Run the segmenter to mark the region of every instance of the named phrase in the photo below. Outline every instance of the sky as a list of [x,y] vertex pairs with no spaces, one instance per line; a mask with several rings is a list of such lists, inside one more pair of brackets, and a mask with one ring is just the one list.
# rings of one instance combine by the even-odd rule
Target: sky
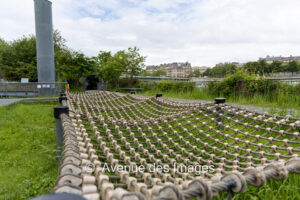
[[[62,35],[67,41],[67,45],[74,50],[79,50],[89,56],[95,56],[101,50],[114,52],[136,46],[140,49],[142,55],[147,56],[146,65],[158,64],[172,62],[189,62],[194,66],[212,66],[221,62],[244,62],[258,60],[259,57],[272,56],[300,56],[300,0],[294,0],[159,0],[52,0],[53,26],[60,31]],[[20,38],[24,35],[35,34],[34,15],[34,6],[33,0],[0,0],[0,38],[10,41]]]

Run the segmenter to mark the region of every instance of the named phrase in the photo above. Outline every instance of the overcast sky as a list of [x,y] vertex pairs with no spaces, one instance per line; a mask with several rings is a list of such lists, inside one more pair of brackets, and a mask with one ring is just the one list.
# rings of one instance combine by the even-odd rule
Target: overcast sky
[[[53,6],[53,23],[55,29],[59,29],[66,40],[68,46],[75,50],[79,50],[89,56],[96,55],[100,50],[111,51],[115,52],[133,46],[139,47],[143,55],[147,56],[146,64],[157,64],[169,62],[191,62],[193,66],[211,66],[220,62],[244,62],[254,60],[267,55],[278,56],[300,55],[300,0],[294,0],[52,0]],[[6,40],[17,39],[23,35],[34,34],[34,13],[33,0],[0,0],[0,37]]]

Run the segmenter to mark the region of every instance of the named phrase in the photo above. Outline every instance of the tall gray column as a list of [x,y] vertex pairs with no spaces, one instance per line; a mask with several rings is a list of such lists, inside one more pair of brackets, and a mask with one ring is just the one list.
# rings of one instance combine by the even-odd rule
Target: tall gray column
[[[52,3],[47,0],[34,0],[35,17],[36,37],[37,60],[38,72],[38,82],[42,83],[49,82],[55,82],[54,54],[53,32],[52,17]],[[45,94],[49,94],[49,92],[53,91],[53,84],[51,84],[49,89],[49,85],[42,85],[41,91]],[[55,91],[55,84],[54,89]]]

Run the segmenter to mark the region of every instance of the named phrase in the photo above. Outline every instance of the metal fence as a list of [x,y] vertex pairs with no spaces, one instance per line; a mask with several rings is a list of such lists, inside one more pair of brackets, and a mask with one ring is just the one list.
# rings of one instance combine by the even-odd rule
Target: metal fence
[[63,90],[65,90],[66,82],[45,82],[41,83],[35,82],[28,83],[12,82],[9,82],[5,83],[0,83],[0,96],[4,97],[13,96],[28,96],[49,95],[57,95]]

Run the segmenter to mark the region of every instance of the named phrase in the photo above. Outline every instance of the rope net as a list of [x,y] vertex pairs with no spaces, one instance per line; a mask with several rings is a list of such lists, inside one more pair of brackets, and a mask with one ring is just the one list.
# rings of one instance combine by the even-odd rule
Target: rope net
[[64,148],[59,175],[53,192],[70,192],[80,194],[89,199],[121,200],[126,199],[173,199],[210,199],[222,192],[228,192],[228,199],[234,193],[241,193],[246,191],[248,185],[259,187],[263,186],[268,178],[279,180],[285,180],[289,173],[300,173],[300,139],[299,135],[300,125],[300,120],[289,116],[270,115],[265,113],[259,113],[243,109],[226,104],[200,104],[178,103],[163,98],[143,97],[136,95],[97,91],[91,91],[84,93],[67,93],[67,100],[61,103],[69,107],[69,115],[61,114],[64,137]]

